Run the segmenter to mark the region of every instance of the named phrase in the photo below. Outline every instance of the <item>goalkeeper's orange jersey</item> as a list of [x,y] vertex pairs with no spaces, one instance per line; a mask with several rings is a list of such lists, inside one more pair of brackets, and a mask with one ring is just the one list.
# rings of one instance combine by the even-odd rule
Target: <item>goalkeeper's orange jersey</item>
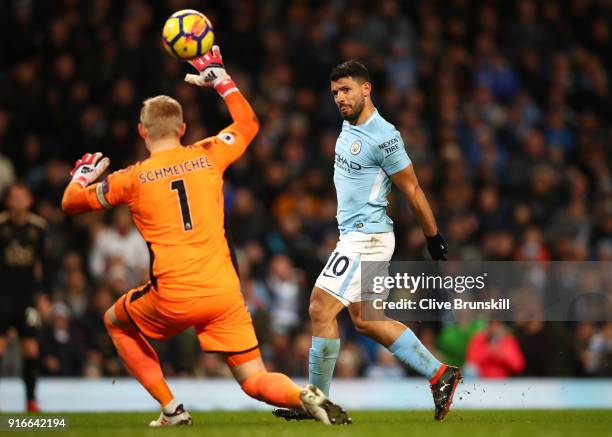
[[245,99],[238,93],[232,93],[226,100],[235,122],[216,136],[208,138],[189,146],[180,146],[164,151],[152,154],[150,158],[124,169],[110,174],[106,180],[83,189],[77,184],[70,184],[65,193],[64,206],[69,212],[81,212],[85,209],[96,210],[123,204],[127,205],[131,211],[135,225],[149,246],[151,259],[151,281],[160,294],[171,298],[207,296],[239,291],[239,282],[226,239],[224,221],[223,174],[228,165],[240,157],[257,131],[257,122],[253,112],[244,117],[245,112],[252,111]]

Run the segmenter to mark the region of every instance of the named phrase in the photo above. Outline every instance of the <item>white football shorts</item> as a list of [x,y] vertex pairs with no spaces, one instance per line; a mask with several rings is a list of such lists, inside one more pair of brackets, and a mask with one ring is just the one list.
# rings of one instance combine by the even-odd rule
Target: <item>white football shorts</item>
[[377,275],[388,275],[388,267],[394,251],[395,241],[394,232],[368,234],[359,232],[349,232],[341,236],[334,251],[330,256],[326,265],[314,284],[348,306],[352,303],[377,299],[387,299],[389,291],[375,293],[369,290],[362,290],[361,283],[362,270],[361,261],[377,261],[383,263],[376,263]]

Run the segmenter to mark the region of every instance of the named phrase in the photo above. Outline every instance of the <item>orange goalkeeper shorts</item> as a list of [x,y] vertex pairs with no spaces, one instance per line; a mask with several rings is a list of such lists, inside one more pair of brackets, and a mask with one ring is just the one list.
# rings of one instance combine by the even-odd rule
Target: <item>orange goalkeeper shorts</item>
[[115,313],[119,321],[135,325],[142,334],[149,338],[163,340],[168,339],[193,326],[196,332],[202,350],[209,352],[241,352],[256,348],[258,344],[251,318],[240,291],[211,296],[187,298],[178,300],[165,298],[150,284],[130,290],[118,299],[115,305]]

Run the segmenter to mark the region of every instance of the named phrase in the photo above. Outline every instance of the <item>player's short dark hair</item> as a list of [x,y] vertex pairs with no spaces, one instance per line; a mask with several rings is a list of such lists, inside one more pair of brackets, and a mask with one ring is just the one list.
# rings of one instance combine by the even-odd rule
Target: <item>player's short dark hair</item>
[[330,81],[335,81],[341,78],[347,77],[351,77],[355,79],[360,79],[366,82],[370,81],[369,71],[364,64],[357,60],[353,59],[340,64],[334,67],[331,72],[329,78]]

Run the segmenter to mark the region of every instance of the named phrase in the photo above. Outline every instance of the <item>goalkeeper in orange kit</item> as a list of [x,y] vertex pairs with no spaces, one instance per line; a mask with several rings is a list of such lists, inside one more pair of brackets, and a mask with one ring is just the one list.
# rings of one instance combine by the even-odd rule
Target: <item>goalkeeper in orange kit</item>
[[223,198],[223,173],[228,166],[241,156],[260,128],[256,115],[225,70],[218,47],[214,46],[207,54],[189,62],[199,71],[199,75],[187,75],[185,81],[195,85],[214,88],[225,101],[234,122],[217,135],[183,147],[180,140],[186,129],[180,104],[169,96],[156,96],[143,102],[138,130],[150,154],[148,159],[111,174],[103,182],[93,183],[111,163],[99,153],[86,155],[76,163],[71,181],[64,193],[62,208],[72,214],[108,208],[121,204],[129,206],[136,226],[148,245],[151,259],[151,276],[149,282],[122,295],[105,314],[105,325],[120,356],[132,374],[161,405],[161,414],[150,426],[192,424],[191,416],[174,397],[163,376],[157,354],[145,338],[165,340],[193,326],[203,351],[222,353],[236,380],[249,396],[276,406],[301,408],[325,424],[350,424],[350,419],[344,410],[327,399],[321,391],[312,385],[300,388],[283,374],[267,372],[262,361],[251,318],[241,293],[234,258],[225,236]]

